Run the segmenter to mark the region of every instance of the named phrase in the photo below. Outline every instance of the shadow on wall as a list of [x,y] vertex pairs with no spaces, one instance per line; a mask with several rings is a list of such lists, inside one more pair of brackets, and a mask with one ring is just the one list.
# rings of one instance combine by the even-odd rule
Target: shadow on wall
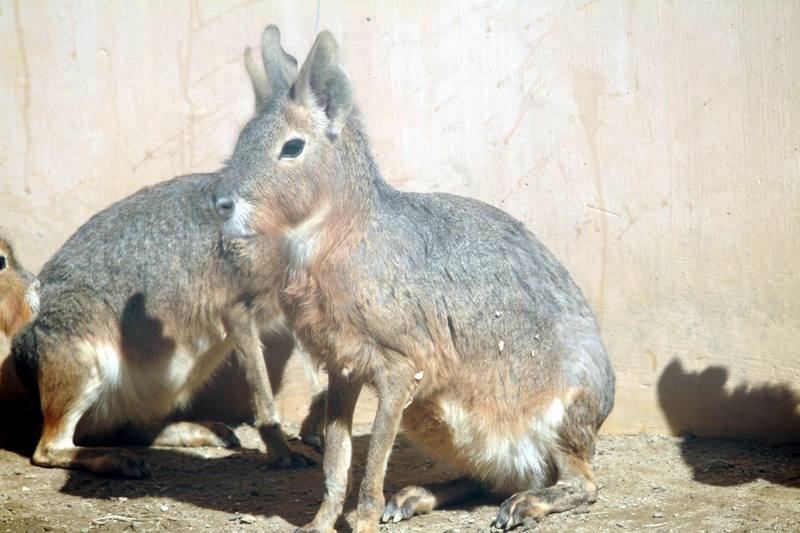
[[[740,385],[731,390],[726,390],[725,385],[728,378],[728,370],[722,367],[712,366],[700,372],[685,371],[680,361],[676,358],[666,367],[658,381],[659,403],[674,433],[687,435],[681,450],[684,461],[693,468],[695,480],[714,485],[731,485],[743,483],[759,478],[790,486],[800,486],[800,477],[786,477],[786,470],[773,462],[763,448],[754,446],[759,452],[761,461],[736,456],[742,454],[742,448],[727,448],[722,444],[691,438],[695,436],[749,440],[774,444],[789,443],[800,443],[800,396],[787,384]],[[749,466],[744,470],[739,466],[745,464]],[[800,460],[800,449],[795,457]]]

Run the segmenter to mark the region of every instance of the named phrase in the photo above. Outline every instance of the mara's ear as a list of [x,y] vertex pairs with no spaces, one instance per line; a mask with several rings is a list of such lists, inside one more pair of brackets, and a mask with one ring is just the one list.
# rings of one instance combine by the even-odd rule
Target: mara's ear
[[280,31],[275,25],[268,25],[262,35],[261,49],[264,68],[263,71],[256,66],[252,51],[249,47],[245,50],[245,64],[253,86],[256,100],[256,111],[260,111],[268,101],[276,95],[287,92],[297,75],[297,60],[285,51],[280,44]]
[[331,140],[335,139],[341,132],[353,107],[353,90],[351,80],[339,62],[338,57],[338,45],[332,35],[327,31],[323,31],[318,36],[308,56],[299,73],[293,89],[295,101],[306,106],[316,106],[324,111],[328,119],[326,133]]

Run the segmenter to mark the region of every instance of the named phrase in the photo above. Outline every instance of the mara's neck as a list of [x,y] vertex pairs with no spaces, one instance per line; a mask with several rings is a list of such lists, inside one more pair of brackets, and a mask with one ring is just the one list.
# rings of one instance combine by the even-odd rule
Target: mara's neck
[[381,176],[370,150],[368,139],[355,111],[335,143],[336,152],[332,170],[327,184],[321,185],[319,200],[311,211],[286,233],[287,252],[291,268],[311,269],[327,260],[334,251],[346,252],[347,248],[354,248],[369,229],[375,213],[381,209],[380,205],[385,197],[396,191]]

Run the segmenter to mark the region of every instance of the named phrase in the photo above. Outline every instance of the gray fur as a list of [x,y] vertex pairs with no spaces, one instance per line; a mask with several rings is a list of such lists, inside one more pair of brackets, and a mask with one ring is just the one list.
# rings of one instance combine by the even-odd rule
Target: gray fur
[[[494,491],[515,495],[502,505],[495,525],[511,529],[527,516],[537,518],[595,500],[597,491],[588,463],[596,433],[614,404],[614,374],[592,313],[584,297],[563,266],[518,220],[485,203],[448,194],[420,194],[397,191],[380,176],[354,104],[352,83],[339,62],[336,42],[327,31],[319,34],[288,95],[277,94],[244,129],[214,195],[224,233],[237,236],[273,235],[282,243],[281,274],[271,280],[281,288],[281,305],[297,335],[314,358],[326,365],[329,375],[325,469],[325,499],[308,530],[330,531],[343,508],[350,457],[350,427],[354,402],[362,383],[376,387],[379,400],[359,499],[357,531],[374,531],[382,512],[384,521],[401,505],[397,499],[383,512],[383,477],[397,429],[402,425],[432,453]],[[285,160],[280,154],[292,137],[306,142],[303,154]],[[425,511],[438,505],[434,491],[410,492],[425,495]],[[452,493],[439,501],[456,501]],[[403,519],[415,512],[406,508]]]
[[[342,510],[348,467],[353,399],[363,382],[377,387],[379,402],[359,499],[357,531],[374,531],[383,506],[383,476],[394,435],[401,423],[424,442],[427,434],[450,440],[456,457],[448,457],[446,450],[429,450],[498,493],[518,493],[503,504],[496,523],[503,528],[514,527],[525,515],[536,518],[596,499],[596,488],[587,463],[596,433],[613,406],[614,375],[591,309],[566,270],[523,224],[486,203],[449,194],[420,194],[397,191],[381,177],[353,102],[352,84],[337,58],[338,47],[329,32],[320,33],[289,95],[276,97],[243,131],[214,196],[225,232],[232,235],[274,234],[282,244],[281,304],[303,345],[329,369],[325,500],[308,530],[330,530]],[[515,440],[520,428],[542,428],[543,433],[530,436],[529,452],[515,452],[519,465],[509,465],[490,447]],[[292,162],[277,157],[288,136],[298,136],[306,142],[304,154]],[[555,489],[556,480],[569,484],[570,490]],[[449,437],[435,433],[445,424]],[[486,442],[489,450],[470,448]],[[457,432],[464,438],[452,445]]]
[[297,75],[297,62],[295,58],[285,52],[280,43],[280,32],[276,26],[270,24],[264,31],[262,35],[261,48],[264,70],[258,69],[253,58],[252,51],[249,47],[245,50],[245,64],[252,82],[256,100],[256,110],[263,108],[270,100],[273,94],[281,94],[286,92]]
[[[12,349],[18,371],[30,390],[38,392],[45,420],[43,434],[32,460],[37,464],[143,477],[149,469],[139,460],[119,451],[79,449],[73,445],[86,437],[93,440],[131,425],[159,443],[203,443],[217,445],[236,443],[234,434],[216,424],[162,426],[169,415],[188,406],[195,392],[210,379],[218,365],[236,351],[252,389],[257,422],[271,460],[282,466],[308,464],[308,459],[290,449],[279,425],[262,350],[262,340],[279,373],[273,373],[274,386],[295,342],[282,317],[267,274],[280,249],[270,237],[242,240],[221,236],[210,199],[218,174],[198,174],[177,178],[143,189],[96,214],[63,245],[41,270],[41,310],[36,320],[15,338]],[[260,108],[278,91],[285,93],[296,72],[296,61],[281,49],[278,29],[268,26],[262,40],[262,53],[269,80],[262,75],[252,80]],[[247,67],[253,76],[252,54],[247,53]]]
[[[14,340],[13,349],[17,365],[35,390],[36,373],[48,357],[61,357],[58,346],[95,336],[113,338],[115,329],[121,338],[123,356],[142,359],[142,365],[167,365],[176,344],[192,341],[198,330],[211,333],[219,329],[226,312],[236,303],[253,306],[253,298],[246,285],[248,264],[244,257],[236,259],[241,244],[222,237],[212,217],[213,212],[208,196],[218,176],[212,173],[180,177],[143,189],[96,214],[72,235],[44,266],[38,276],[42,284],[39,316]],[[85,425],[84,432],[111,431],[127,422],[145,422],[157,425],[177,406],[166,401],[161,404],[165,412],[128,412],[126,418]],[[173,337],[163,336],[164,322],[185,325],[186,330]],[[211,292],[221,294],[221,298],[208,298]],[[253,311],[269,314],[272,310],[265,308]],[[113,392],[104,401],[115,403]],[[260,246],[271,248],[272,244],[265,240]],[[269,334],[287,335],[279,330]]]

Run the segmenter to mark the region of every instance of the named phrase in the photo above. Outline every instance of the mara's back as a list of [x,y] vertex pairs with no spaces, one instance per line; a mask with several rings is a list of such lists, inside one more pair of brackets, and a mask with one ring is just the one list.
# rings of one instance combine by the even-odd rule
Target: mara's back
[[[182,176],[141,190],[99,212],[75,232],[42,269],[41,309],[36,319],[15,339],[13,348],[17,370],[31,391],[40,390],[44,411],[47,398],[70,391],[72,401],[79,397],[87,414],[77,430],[80,435],[106,434],[126,420],[145,425],[157,423],[178,407],[184,407],[234,348],[225,323],[234,304],[244,290],[242,281],[223,254],[221,239],[206,194],[215,179],[214,174]],[[63,381],[58,387],[52,381],[57,378]]]
[[132,306],[142,306],[148,314],[171,314],[175,320],[188,320],[196,310],[192,302],[221,296],[229,286],[232,276],[223,274],[232,266],[222,260],[221,240],[207,192],[217,178],[213,173],[180,177],[145,188],[99,212],[75,232],[42,269],[40,276],[43,285],[42,310],[47,312],[54,300],[69,292],[89,291],[119,315]]
[[[492,361],[502,361],[510,376],[548,382],[547,387],[584,387],[600,402],[603,419],[613,405],[613,373],[593,315],[582,293],[567,271],[524,225],[506,213],[480,201],[449,194],[422,194],[401,192],[387,187],[379,187],[382,209],[376,211],[374,230],[385,244],[379,260],[392,278],[383,287],[392,286],[407,316],[409,309],[417,309],[415,323],[406,323],[406,330],[431,337],[431,328],[420,328],[416,325],[433,320],[441,324],[461,366],[475,364],[480,368],[492,366]],[[385,263],[400,263],[398,268],[385,268]]]

